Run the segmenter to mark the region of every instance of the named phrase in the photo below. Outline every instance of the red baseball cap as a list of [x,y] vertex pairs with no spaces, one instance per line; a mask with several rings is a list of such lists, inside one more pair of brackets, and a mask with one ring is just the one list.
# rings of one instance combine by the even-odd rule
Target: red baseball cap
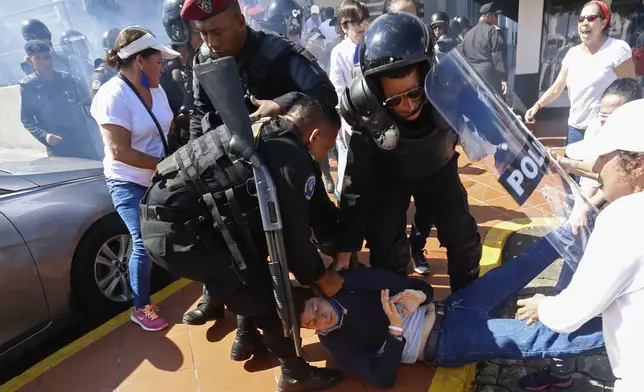
[[199,20],[199,21],[207,19],[225,11],[237,0],[186,0],[181,11],[180,15],[183,20]]

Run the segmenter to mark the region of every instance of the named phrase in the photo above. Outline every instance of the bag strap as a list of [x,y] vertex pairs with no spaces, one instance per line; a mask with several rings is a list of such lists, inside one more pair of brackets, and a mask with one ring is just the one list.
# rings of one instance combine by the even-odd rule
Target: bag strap
[[170,150],[166,138],[160,125],[156,117],[153,113],[151,109],[147,105],[135,87],[123,74],[119,73],[118,77],[126,83],[132,90],[139,99],[151,117],[157,128],[158,133],[162,141],[164,149],[165,155],[166,157],[170,155]]

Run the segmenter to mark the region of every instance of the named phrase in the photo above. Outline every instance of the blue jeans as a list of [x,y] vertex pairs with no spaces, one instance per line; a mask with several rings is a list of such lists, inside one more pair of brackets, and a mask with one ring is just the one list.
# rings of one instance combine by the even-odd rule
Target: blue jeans
[[[584,139],[584,135],[585,129],[578,128],[568,125],[568,130],[565,144],[566,146],[570,144],[578,142]],[[570,175],[578,185],[580,181],[580,177],[575,175]]]
[[573,333],[561,334],[555,332],[539,322],[527,327],[525,322],[514,319],[500,319],[491,316],[510,299],[514,298],[519,290],[525,286],[559,256],[555,249],[546,241],[537,241],[531,247],[518,257],[489,272],[463,289],[449,296],[445,301],[445,314],[435,353],[435,364],[442,366],[455,366],[495,359],[525,360],[557,357],[562,358],[588,353],[601,348],[604,344],[601,318],[595,317]]
[[135,183],[107,179],[107,185],[115,208],[118,213],[127,227],[133,242],[133,249],[129,261],[129,268],[130,284],[134,295],[133,303],[135,308],[140,309],[150,304],[150,278],[152,263],[144,246],[141,235],[140,224],[140,209],[139,204],[148,188]]

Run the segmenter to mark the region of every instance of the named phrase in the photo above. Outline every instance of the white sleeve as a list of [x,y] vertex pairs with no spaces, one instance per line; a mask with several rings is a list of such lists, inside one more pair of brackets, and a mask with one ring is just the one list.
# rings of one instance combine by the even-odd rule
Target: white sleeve
[[[622,292],[633,278],[636,265],[637,252],[633,249],[633,244],[637,244],[637,236],[627,232],[627,228],[616,229],[621,226],[620,219],[615,219],[624,215],[611,214],[611,216],[603,216],[599,215],[595,229],[591,235],[587,247],[569,286],[557,296],[547,298],[540,304],[538,312],[539,320],[545,325],[556,332],[567,333],[575,331],[585,323],[594,317],[602,313]],[[614,205],[608,207],[604,212],[608,212],[610,207],[618,207]]]
[[333,48],[330,58],[330,63],[329,78],[334,86],[339,102],[343,93],[347,85],[347,81],[344,80],[344,76],[342,70],[343,65],[341,61],[340,50],[341,48],[340,43]]
[[125,101],[119,91],[112,91],[115,89],[106,90],[103,85],[103,89],[100,89],[94,99],[93,99],[90,111],[92,116],[99,125],[111,124],[120,126],[131,131],[132,129],[132,115],[130,107]]
[[574,56],[577,46],[570,48],[566,53],[561,63],[563,70],[564,68],[568,69],[570,68],[570,64],[571,58]]
[[617,67],[632,57],[632,50],[628,43],[622,40],[615,40],[613,45],[614,47],[612,59],[612,64],[615,69]]

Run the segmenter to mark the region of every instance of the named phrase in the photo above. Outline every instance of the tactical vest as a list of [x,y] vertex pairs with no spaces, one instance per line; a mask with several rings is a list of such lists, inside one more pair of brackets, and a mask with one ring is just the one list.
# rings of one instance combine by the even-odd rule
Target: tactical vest
[[[244,283],[257,269],[258,263],[267,252],[252,169],[249,163],[229,153],[230,136],[227,129],[221,126],[180,148],[173,154],[159,163],[151,185],[141,202],[141,232],[146,249],[155,262],[162,260],[165,264],[180,263],[184,260],[194,259],[207,261],[212,258],[212,247],[224,242],[233,258],[212,263],[219,275]],[[253,125],[256,140],[260,143],[259,132],[262,122]]]
[[431,107],[431,121],[428,126],[434,126],[433,130],[420,138],[408,139],[401,135],[395,148],[391,150],[378,149],[378,172],[387,177],[408,180],[414,180],[433,175],[447,164],[454,155],[454,148],[458,138],[439,113]]

